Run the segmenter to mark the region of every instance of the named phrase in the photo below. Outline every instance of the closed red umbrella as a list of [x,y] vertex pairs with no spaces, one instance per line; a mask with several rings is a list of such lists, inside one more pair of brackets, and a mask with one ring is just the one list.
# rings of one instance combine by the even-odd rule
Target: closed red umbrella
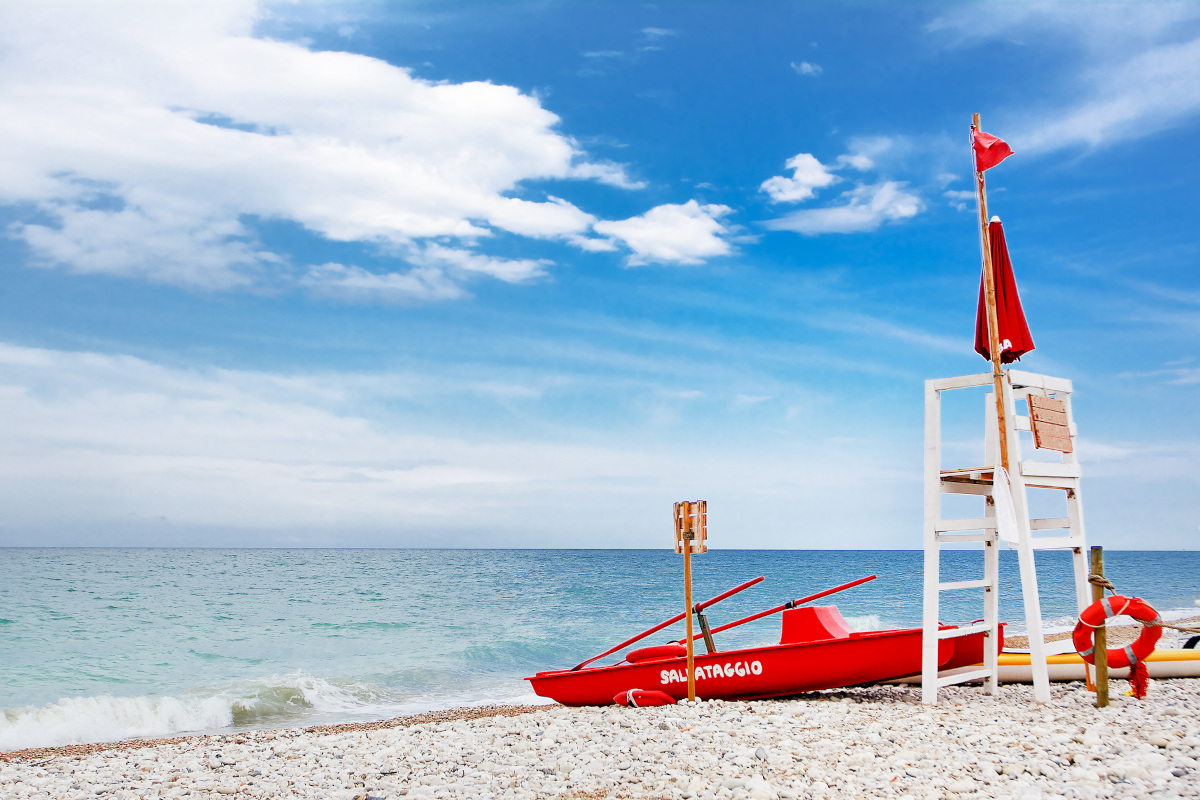
[[[1035,348],[1021,305],[1001,223],[998,217],[993,217],[988,228],[994,275],[999,346],[1002,363],[1011,363]],[[975,349],[984,358],[990,360],[989,340],[987,317],[985,278],[981,275],[981,282],[976,324]]]

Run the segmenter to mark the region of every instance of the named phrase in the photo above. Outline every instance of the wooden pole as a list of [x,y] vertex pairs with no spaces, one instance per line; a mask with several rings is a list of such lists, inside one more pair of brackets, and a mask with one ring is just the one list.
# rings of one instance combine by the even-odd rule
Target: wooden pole
[[[998,426],[998,432],[1001,466],[1010,471],[1008,451],[1006,411],[1003,392],[1004,374],[1002,370],[993,260],[991,251],[985,181],[983,172],[975,170],[975,155],[972,147],[972,166],[976,184],[977,203],[980,217],[981,243],[985,288],[990,359],[993,367],[993,377]],[[972,131],[980,131],[980,115],[976,112],[973,116]]]
[[[685,594],[687,615],[686,622],[687,644],[687,668],[688,698],[690,702],[695,700],[694,646],[693,635],[693,610],[690,561],[691,545],[694,535],[691,530],[685,530],[683,546],[685,581]],[[685,524],[690,524],[690,514],[685,519]]]
[[[1109,691],[1105,625],[1103,621],[1094,631],[1094,652],[1095,656],[1097,707],[1106,707],[1109,703]],[[1101,546],[1091,546],[1090,551],[1092,573],[1103,576],[1103,551]],[[1104,595],[1104,587],[1092,584],[1093,602],[1103,599]]]

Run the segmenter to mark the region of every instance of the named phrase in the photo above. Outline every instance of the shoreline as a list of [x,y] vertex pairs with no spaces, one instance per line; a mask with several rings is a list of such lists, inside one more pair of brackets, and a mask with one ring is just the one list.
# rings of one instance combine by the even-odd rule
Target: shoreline
[[[1139,637],[1143,626],[1139,624],[1130,624],[1126,625],[1105,625],[1108,647],[1123,646],[1131,643]],[[1004,646],[1014,648],[1028,648],[1028,636],[1021,634],[1004,637]],[[1048,643],[1068,640],[1072,638],[1073,630],[1044,634],[1044,640]],[[1165,620],[1173,624],[1190,625],[1200,627],[1200,615],[1175,619]],[[1194,634],[1185,633],[1168,628],[1163,628],[1163,637],[1174,636],[1185,640]]]
[[230,741],[240,743],[258,738],[272,739],[291,732],[322,734],[336,734],[357,731],[369,731],[457,720],[467,720],[498,716],[513,716],[553,707],[552,703],[535,705],[493,705],[458,707],[368,722],[355,722],[313,726],[242,731],[230,733],[190,734],[162,738],[128,739],[115,741],[28,748],[0,752],[0,761],[35,760],[87,755],[117,751],[132,750],[204,740]]
[[[132,738],[113,741],[0,750],[0,762],[23,760],[51,759],[62,756],[77,756],[121,750],[134,750],[153,746],[178,744],[192,740],[235,740],[266,735],[273,736],[296,731],[322,734],[377,730],[446,721],[477,719],[498,716],[512,716],[557,707],[553,702],[526,705],[501,703],[447,708],[379,720],[312,725],[301,725],[227,732],[187,733],[163,737]],[[1109,647],[1119,647],[1133,642],[1141,632],[1142,625],[1107,626]],[[1028,648],[1028,637],[1024,635],[1005,636],[1005,648]],[[1044,639],[1048,644],[1068,640],[1073,635],[1070,631],[1045,634]],[[1169,620],[1179,624],[1200,625],[1200,615]],[[1164,629],[1164,635],[1178,633],[1169,629]],[[1191,635],[1179,633],[1181,638]]]
[[1034,704],[1029,686],[1005,685],[994,699],[973,686],[944,689],[936,706],[923,706],[918,688],[881,685],[812,693],[780,700],[713,702],[640,709],[619,707],[498,706],[455,709],[376,722],[17,751],[0,755],[0,794],[11,798],[109,796],[122,799],[146,796],[208,800],[229,796],[318,798],[334,800],[484,798],[599,800],[612,797],[681,800],[795,800],[802,797],[1089,797],[1200,796],[1200,679],[1152,680],[1148,698],[1139,701],[1123,696],[1126,681],[1113,681],[1113,706],[1101,710],[1080,683],[1053,684],[1050,703]]

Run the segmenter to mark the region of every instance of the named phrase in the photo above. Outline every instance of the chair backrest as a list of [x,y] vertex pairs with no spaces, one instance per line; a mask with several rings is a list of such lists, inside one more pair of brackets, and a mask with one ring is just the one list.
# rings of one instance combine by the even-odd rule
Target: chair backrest
[[1032,432],[1036,448],[1053,450],[1064,453],[1073,453],[1073,445],[1069,427],[1066,406],[1064,401],[1031,393],[1027,395]]

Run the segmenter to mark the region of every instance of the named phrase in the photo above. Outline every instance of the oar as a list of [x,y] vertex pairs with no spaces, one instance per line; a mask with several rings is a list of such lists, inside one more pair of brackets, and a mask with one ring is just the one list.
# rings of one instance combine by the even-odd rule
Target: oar
[[[588,664],[612,654],[648,636],[681,620],[686,616],[686,612],[677,615],[666,621],[655,626],[604,652],[573,667],[571,671],[577,671]],[[756,578],[739,585],[709,600],[698,604],[694,607],[697,614],[706,608],[748,588],[764,580],[764,575]]]
[[[871,575],[800,599],[791,601],[779,606],[712,629],[710,633],[715,634],[779,612],[783,610],[792,608],[832,594],[837,593],[875,579],[877,575]],[[696,634],[693,638],[700,638],[703,634]]]

